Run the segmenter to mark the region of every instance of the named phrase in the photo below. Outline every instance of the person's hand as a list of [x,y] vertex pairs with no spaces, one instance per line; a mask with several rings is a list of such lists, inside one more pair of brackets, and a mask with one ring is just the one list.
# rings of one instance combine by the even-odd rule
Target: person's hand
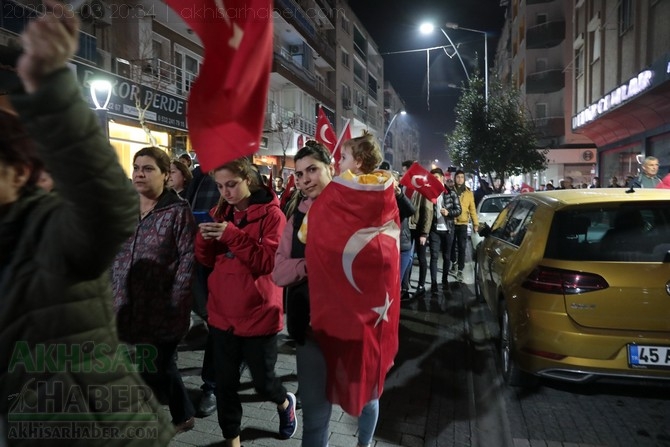
[[56,0],[44,0],[45,14],[38,17],[30,22],[25,28],[20,37],[23,51],[17,62],[17,72],[27,92],[32,93],[38,89],[43,79],[50,74],[64,67],[77,51],[78,45],[79,20],[70,8]]
[[440,212],[442,216],[446,216],[445,217],[449,215],[449,213],[448,209],[444,208],[441,208]]
[[212,239],[216,240],[220,239],[227,226],[228,222],[207,222],[199,224],[199,228],[203,238],[206,240]]
[[422,246],[426,244],[427,238],[426,236],[420,236],[419,241],[420,245],[422,245]]

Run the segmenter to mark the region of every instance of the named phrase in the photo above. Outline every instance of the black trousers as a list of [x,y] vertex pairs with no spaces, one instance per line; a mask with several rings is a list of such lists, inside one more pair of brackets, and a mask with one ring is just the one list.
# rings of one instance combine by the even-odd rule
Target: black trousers
[[144,380],[155,392],[164,394],[169,399],[169,408],[172,418],[172,422],[176,425],[186,421],[195,415],[195,409],[188,395],[175,361],[175,355],[178,343],[178,341],[170,342],[156,343],[157,355],[155,363],[156,367],[154,371],[142,371],[141,375]]
[[240,382],[240,366],[243,360],[247,363],[256,392],[265,399],[280,405],[284,403],[287,397],[287,392],[274,370],[277,359],[277,338],[276,334],[266,336],[250,337],[240,337],[228,331],[224,331],[211,327],[214,344],[214,357],[216,373],[216,390],[218,419],[224,439],[232,439],[239,436],[241,428],[242,412],[242,406],[238,393]]
[[447,231],[431,231],[429,235],[430,243],[430,264],[431,282],[434,286],[438,284],[438,260],[441,255],[443,262],[442,283],[447,283],[451,252],[453,236],[453,234]]
[[[428,239],[423,246],[420,242],[420,238],[421,234],[418,230],[411,230],[412,237],[414,241],[414,247],[419,263],[419,272],[418,287],[424,286],[427,273],[428,265],[426,257],[426,250],[429,243]],[[411,273],[411,266],[410,271]]]
[[457,262],[458,270],[461,271],[464,269],[466,252],[467,234],[467,225],[455,225],[454,241],[452,249],[452,254],[451,258],[452,262]]

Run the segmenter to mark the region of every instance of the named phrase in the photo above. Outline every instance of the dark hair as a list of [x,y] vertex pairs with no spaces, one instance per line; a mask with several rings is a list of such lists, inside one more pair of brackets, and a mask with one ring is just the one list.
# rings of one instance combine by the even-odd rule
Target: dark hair
[[438,174],[443,177],[444,177],[444,173],[442,169],[440,168],[435,168],[430,171],[430,174]]
[[465,172],[463,170],[459,169],[460,170],[456,170],[454,174],[454,177],[460,174],[466,175],[465,174]]
[[177,159],[172,160],[171,164],[175,166],[176,170],[177,168],[184,177],[184,189],[186,189],[192,180],[193,176],[190,170],[186,165],[186,164],[180,161],[181,157]]
[[401,166],[409,169],[412,165],[415,162],[412,160],[407,160],[402,162]]
[[354,138],[344,142],[343,147],[349,147],[351,151],[354,160],[361,163],[360,171],[366,174],[373,172],[382,161],[383,160],[380,147],[375,137],[366,131],[364,131],[362,136]]
[[317,160],[322,162],[328,167],[331,163],[331,155],[327,148],[322,145],[314,140],[308,140],[303,148],[298,151],[294,157],[294,162],[309,156]]
[[[190,168],[190,165],[191,167],[193,161],[192,160],[191,156],[187,153],[182,153],[184,154],[179,155],[178,160],[188,160],[188,162],[187,167]],[[185,162],[184,164],[186,164]]]
[[384,161],[379,165],[379,169],[382,170],[387,170],[385,171],[391,170],[391,166],[389,162],[388,161]]
[[34,141],[29,135],[21,122],[17,116],[0,110],[0,162],[6,165],[16,168],[27,168],[32,171],[24,187],[32,187],[36,184],[44,164],[38,156],[36,146]]
[[159,148],[154,146],[149,146],[141,149],[134,155],[133,162],[135,162],[138,157],[142,156],[146,156],[150,157],[154,159],[161,173],[169,175],[170,169],[171,161],[169,157],[166,152]]

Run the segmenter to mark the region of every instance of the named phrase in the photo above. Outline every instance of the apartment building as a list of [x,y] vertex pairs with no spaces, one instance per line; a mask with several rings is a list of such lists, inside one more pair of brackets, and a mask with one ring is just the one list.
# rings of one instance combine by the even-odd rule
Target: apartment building
[[505,23],[498,45],[495,68],[502,81],[519,89],[528,113],[534,124],[539,148],[548,149],[549,164],[546,171],[527,174],[522,180],[536,187],[549,181],[556,185],[560,178],[571,175],[576,183],[590,183],[592,177],[597,175],[595,146],[589,137],[574,133],[570,125],[574,101],[572,76],[574,67],[571,42],[573,1],[559,0],[512,0],[503,3],[507,6]]
[[637,175],[640,161],[646,156],[656,156],[660,161],[660,175],[667,174],[670,167],[670,29],[667,25],[667,19],[670,15],[670,0],[576,0],[572,20],[574,27],[569,35],[573,52],[573,67],[570,82],[574,84],[573,101],[570,124],[574,131],[591,139],[597,146],[598,171],[604,184],[614,175],[621,181],[628,175]]
[[[266,116],[260,148],[254,159],[264,173],[286,176],[293,165],[291,156],[315,133],[317,109],[322,106],[339,134],[346,119],[351,119],[353,136],[365,129],[380,137],[383,133],[383,62],[376,45],[344,0],[275,0],[273,13],[274,36],[273,62],[266,108]],[[110,100],[103,118],[113,145],[126,172],[130,175],[133,155],[142,147],[155,143],[174,156],[191,150],[186,121],[187,95],[203,63],[203,48],[197,36],[166,4],[158,0],[137,0],[132,3],[120,0],[88,0],[81,11],[80,49],[71,65],[82,86],[82,92],[94,106],[88,90],[93,79],[107,79],[112,85]],[[0,0],[0,45],[9,45],[38,11],[25,0]]]
[[401,171],[401,165],[404,160],[419,160],[420,135],[418,127],[409,115],[403,115],[402,113],[405,109],[405,104],[402,98],[398,94],[390,82],[385,81],[384,86],[384,124],[385,132],[382,138],[384,156],[384,160],[388,162],[394,170]]

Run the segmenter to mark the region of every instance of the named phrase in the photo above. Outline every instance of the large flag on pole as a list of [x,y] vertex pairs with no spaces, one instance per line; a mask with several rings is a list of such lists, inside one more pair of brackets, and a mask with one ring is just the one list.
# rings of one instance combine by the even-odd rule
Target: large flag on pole
[[338,140],[332,155],[335,168],[336,175],[339,175],[339,164],[341,157],[341,151],[343,143],[351,139],[352,137],[350,124],[351,120],[348,118]]
[[404,174],[399,183],[405,186],[409,189],[415,190],[427,198],[432,202],[435,203],[440,194],[446,191],[444,184],[431,174],[416,161]]
[[[178,14],[199,37],[204,47],[204,63],[189,93],[187,116],[190,137],[204,173],[234,159],[257,152],[262,133],[273,51],[272,0],[166,0],[167,4]],[[202,10],[205,14],[198,14],[193,12]]]
[[330,121],[323,110],[321,106],[319,106],[317,125],[315,137],[316,141],[322,144],[329,150],[331,154],[334,152],[336,143],[337,141],[335,132],[332,125]]
[[308,216],[311,229],[307,234],[305,256],[309,278],[310,317],[311,327],[322,351],[327,365],[327,395],[330,401],[340,405],[349,414],[359,416],[364,405],[373,398],[381,396],[386,375],[391,367],[398,348],[398,329],[400,306],[399,243],[400,225],[397,205],[391,177],[383,184],[360,184],[337,176],[323,191],[310,208]]

